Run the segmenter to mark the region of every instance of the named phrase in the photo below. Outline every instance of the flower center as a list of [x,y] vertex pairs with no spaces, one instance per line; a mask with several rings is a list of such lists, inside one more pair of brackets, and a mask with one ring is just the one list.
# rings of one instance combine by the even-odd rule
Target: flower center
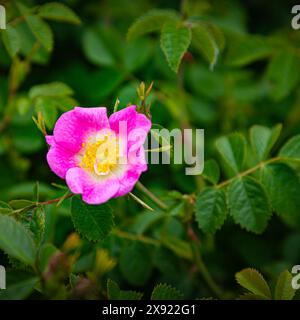
[[116,138],[115,134],[108,131],[108,132],[88,139],[87,142],[82,144],[83,150],[83,154],[80,163],[80,167],[88,171],[97,175],[107,175],[117,164],[119,157],[118,139]]

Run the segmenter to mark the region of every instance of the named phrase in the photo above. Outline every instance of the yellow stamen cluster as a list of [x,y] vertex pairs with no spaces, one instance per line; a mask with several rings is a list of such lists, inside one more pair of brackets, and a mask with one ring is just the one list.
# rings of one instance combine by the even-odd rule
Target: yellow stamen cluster
[[88,142],[82,144],[83,150],[83,154],[81,158],[80,165],[82,168],[88,171],[97,175],[107,175],[116,165],[119,158],[119,153],[118,142],[115,136],[108,133],[100,137],[86,140]]

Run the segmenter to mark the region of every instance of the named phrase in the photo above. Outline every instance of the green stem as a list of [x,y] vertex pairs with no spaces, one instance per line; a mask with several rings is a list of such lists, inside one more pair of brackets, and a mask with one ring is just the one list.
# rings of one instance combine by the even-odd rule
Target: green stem
[[168,209],[168,206],[156,196],[149,190],[140,182],[137,182],[136,187],[142,192],[146,195],[160,208],[165,211],[166,210]]
[[226,186],[228,185],[236,179],[239,178],[246,176],[256,171],[266,165],[274,162],[281,161],[284,159],[280,157],[276,157],[265,161],[260,162],[260,163],[253,167],[245,171],[238,174],[234,177],[225,181],[224,181],[217,185],[217,188],[221,188]]
[[203,260],[201,256],[200,251],[196,243],[191,243],[191,246],[194,257],[194,260],[197,267],[203,278],[212,292],[219,298],[221,299],[223,296],[222,291],[216,283],[212,277],[203,261]]

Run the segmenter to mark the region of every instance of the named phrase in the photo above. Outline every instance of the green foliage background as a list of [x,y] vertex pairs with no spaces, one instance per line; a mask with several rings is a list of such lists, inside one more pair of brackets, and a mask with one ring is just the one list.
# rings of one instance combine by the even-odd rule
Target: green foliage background
[[[0,299],[67,299],[71,298],[90,299],[175,299],[188,298],[297,299],[299,294],[290,287],[292,266],[300,263],[300,149],[299,32],[291,28],[291,1],[271,1],[267,4],[260,1],[198,0],[169,1],[131,0],[67,0],[59,2],[22,0],[16,1],[0,1],[6,8],[8,27],[0,32],[0,262],[7,270],[7,290],[0,290]],[[135,91],[142,81],[155,83],[145,105],[150,109],[153,124],[168,128],[205,128],[205,169],[201,176],[187,176],[181,165],[151,165],[141,179],[142,184],[132,192],[138,199],[127,196],[113,200],[102,206],[87,206],[77,197],[72,197],[62,181],[52,174],[46,162],[47,145],[41,132],[50,132],[60,114],[76,106],[106,106],[112,114],[117,97],[120,109],[130,103],[145,106]],[[247,290],[243,296],[239,285]],[[143,202],[155,210],[147,210]]]

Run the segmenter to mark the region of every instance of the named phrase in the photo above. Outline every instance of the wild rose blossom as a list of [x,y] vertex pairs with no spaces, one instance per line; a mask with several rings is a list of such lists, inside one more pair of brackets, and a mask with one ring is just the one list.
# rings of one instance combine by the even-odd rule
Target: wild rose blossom
[[130,192],[140,177],[141,173],[147,170],[147,166],[143,144],[151,127],[151,122],[145,115],[137,113],[136,106],[130,106],[107,117],[107,109],[104,107],[90,108],[76,107],[72,110],[65,113],[57,120],[52,135],[45,136],[50,148],[46,157],[51,170],[66,182],[71,191],[76,194],[82,194],[82,200],[89,204],[101,204],[112,198],[122,196]]

